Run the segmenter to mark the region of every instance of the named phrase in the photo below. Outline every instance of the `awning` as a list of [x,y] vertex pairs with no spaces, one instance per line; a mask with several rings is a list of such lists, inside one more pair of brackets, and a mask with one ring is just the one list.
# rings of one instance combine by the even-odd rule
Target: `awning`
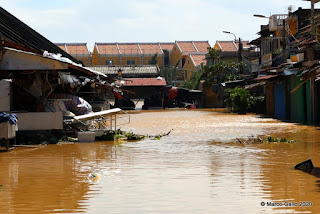
[[47,57],[43,56],[33,53],[5,47],[3,48],[4,52],[1,57],[0,64],[0,70],[13,71],[37,70],[66,70],[73,69],[90,76],[98,76],[107,77],[104,73],[97,72],[82,66],[73,62],[69,59],[62,57],[58,57],[52,58],[51,55]]

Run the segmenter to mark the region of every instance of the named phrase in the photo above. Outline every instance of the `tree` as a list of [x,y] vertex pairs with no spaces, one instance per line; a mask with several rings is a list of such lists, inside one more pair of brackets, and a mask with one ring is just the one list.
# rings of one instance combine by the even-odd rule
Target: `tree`
[[174,86],[176,81],[177,73],[177,68],[180,62],[180,60],[171,68],[165,67],[160,70],[160,75],[165,78],[168,85],[172,85]]
[[202,67],[195,71],[192,71],[192,73],[190,79],[185,81],[184,82],[182,86],[184,88],[185,88],[189,89],[194,90],[198,89],[199,84],[203,74],[203,71],[202,66],[200,66]]
[[157,52],[148,62],[149,65],[156,65],[157,63]]
[[229,89],[230,94],[229,98],[228,98],[225,100],[227,107],[231,108],[235,112],[242,114],[247,112],[250,106],[250,95],[249,91],[239,87],[237,87],[233,89]]
[[203,75],[205,79],[205,83],[204,84],[205,86],[209,86],[216,83],[221,83],[227,81],[239,79],[239,69],[245,65],[241,61],[241,63],[235,61],[229,60],[228,61],[224,60],[220,60],[220,58],[217,50],[214,49],[210,47],[209,46],[208,51],[209,52],[206,58],[207,64],[203,68]]

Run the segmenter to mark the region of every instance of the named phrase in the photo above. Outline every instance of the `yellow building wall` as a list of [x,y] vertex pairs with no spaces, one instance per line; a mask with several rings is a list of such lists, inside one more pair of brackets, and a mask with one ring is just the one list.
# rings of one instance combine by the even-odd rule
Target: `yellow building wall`
[[113,65],[119,65],[120,61],[119,63],[119,57],[115,55],[116,56],[107,56],[101,55],[99,60],[99,64],[97,65],[107,65],[106,62],[108,60],[113,60]]
[[186,61],[184,66],[183,69],[186,73],[185,75],[185,79],[183,80],[189,80],[191,78],[192,72],[193,71],[197,70],[196,69],[196,67],[193,63],[189,55],[186,57]]
[[135,60],[135,65],[140,65],[144,62],[141,62],[141,57],[139,56],[124,56],[122,57],[122,61],[121,65],[127,65],[127,60]]
[[90,63],[90,55],[85,55],[87,56],[83,55],[72,55],[74,58],[80,61],[82,61],[85,66],[90,66],[89,61]]
[[170,57],[170,62],[171,66],[175,66],[178,61],[180,60],[179,66],[177,67],[181,67],[182,63],[181,60],[182,54],[179,49],[176,43],[175,43],[171,52]]
[[99,65],[99,55],[96,47],[95,45],[92,55],[92,66],[96,66]]
[[221,49],[217,42],[216,42],[213,48],[214,49],[220,51]]

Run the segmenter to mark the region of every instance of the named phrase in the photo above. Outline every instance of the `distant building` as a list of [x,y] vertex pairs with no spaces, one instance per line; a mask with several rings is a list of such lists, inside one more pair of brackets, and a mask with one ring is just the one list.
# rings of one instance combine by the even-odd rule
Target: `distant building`
[[[200,56],[204,58],[205,58],[205,54],[209,53],[208,52],[208,47],[209,49],[210,45],[208,41],[176,41],[173,47],[173,49],[171,53],[171,66],[175,66],[178,62],[178,78],[177,80],[181,83],[185,80],[191,77],[191,71],[196,69],[197,65],[197,63],[192,63],[195,62],[199,62],[198,58]],[[198,60],[193,60],[196,58]]]
[[92,66],[107,65],[148,65],[152,63],[151,60],[156,56],[156,62],[160,68],[164,67],[169,65],[170,61],[170,53],[172,49],[173,43],[95,43],[93,52],[92,57]]
[[55,43],[57,46],[75,58],[81,63],[86,66],[90,66],[91,64],[91,56],[89,51],[87,47],[87,43]]

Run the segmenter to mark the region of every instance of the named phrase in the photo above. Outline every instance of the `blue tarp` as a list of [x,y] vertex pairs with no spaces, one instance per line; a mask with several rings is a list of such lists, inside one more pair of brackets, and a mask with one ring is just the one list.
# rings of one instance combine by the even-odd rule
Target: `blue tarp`
[[16,124],[17,122],[18,117],[17,116],[16,114],[8,114],[4,112],[0,112],[0,123],[1,123],[9,121],[11,125],[12,124]]

